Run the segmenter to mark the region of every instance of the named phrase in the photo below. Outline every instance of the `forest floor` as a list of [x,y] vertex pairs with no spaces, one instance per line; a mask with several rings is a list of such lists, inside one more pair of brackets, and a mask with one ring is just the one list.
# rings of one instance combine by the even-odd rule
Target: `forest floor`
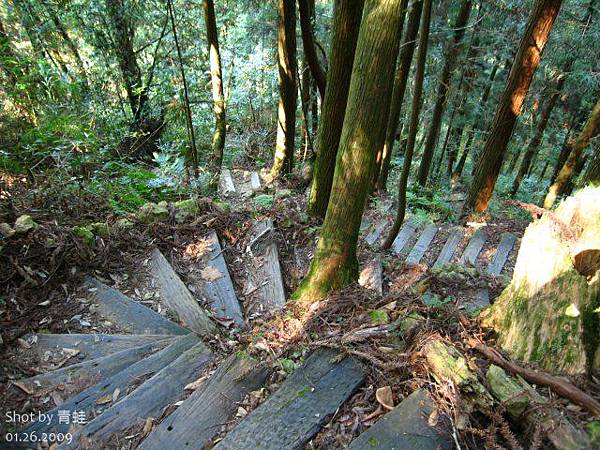
[[[161,306],[147,274],[150,250],[156,246],[168,257],[184,280],[191,275],[187,269],[188,259],[193,256],[198,244],[209,229],[217,230],[238,297],[244,297],[245,285],[244,245],[250,225],[258,218],[270,217],[276,225],[282,271],[287,292],[292,293],[308,269],[318,231],[318,221],[306,215],[304,196],[296,194],[297,180],[264,191],[272,197],[272,204],[262,205],[239,198],[224,202],[207,200],[198,216],[184,223],[176,223],[173,218],[148,225],[137,223],[131,228],[97,239],[93,246],[86,245],[73,231],[74,226],[91,222],[114,222],[117,218],[107,203],[83,196],[58,202],[38,187],[31,187],[26,179],[4,177],[4,196],[10,195],[0,221],[13,222],[20,214],[30,214],[39,226],[34,232],[6,240],[3,244],[0,272],[0,320],[3,356],[0,374],[0,410],[21,412],[49,409],[61,401],[60,391],[33,398],[14,384],[19,378],[35,375],[44,369],[21,357],[22,350],[29,345],[23,336],[32,332],[71,333],[112,333],[120,331],[111,324],[99,319],[79,292],[83,277],[90,274],[109,282],[127,295],[160,312]],[[388,386],[392,388],[394,404],[421,386],[430,390],[446,414],[430,420],[448,421],[463,448],[543,448],[543,436],[538,428],[525,428],[522,424],[510,421],[501,411],[493,415],[471,414],[469,426],[456,432],[460,411],[457,393],[438,388],[420,350],[434,335],[453,345],[467,356],[470,368],[482,375],[489,363],[466,344],[475,337],[493,347],[494,337],[479,328],[476,320],[460,306],[478,289],[488,288],[492,302],[507,283],[506,277],[475,276],[452,279],[439,276],[427,269],[433,261],[427,254],[421,265],[408,266],[395,257],[385,256],[383,296],[356,284],[335,293],[307,309],[292,303],[281,313],[266,317],[255,316],[248,331],[226,330],[208,343],[214,352],[224,357],[236,351],[247,351],[276,367],[265,389],[250,395],[239,407],[236,420],[240,420],[272,393],[310,349],[321,346],[337,348],[362,360],[368,368],[367,382],[342,408],[307,447],[317,449],[342,449],[355,437],[375,422],[386,410],[375,397],[377,389]],[[377,334],[347,343],[348,333],[371,327],[415,314],[426,318],[400,338]],[[493,217],[462,217],[461,223],[486,221],[492,246],[497,244],[503,231],[509,231],[520,237],[528,222],[500,214]],[[586,411],[540,387],[539,391],[552,400],[547,407],[553,407],[582,427],[593,419]],[[584,378],[572,380],[578,387],[596,397],[600,395],[598,384]],[[366,218],[375,222],[383,215],[386,208],[376,205],[366,212]],[[360,243],[360,259],[365,262],[375,254],[376,248]],[[426,290],[443,300],[426,306],[421,299]],[[433,248],[441,248],[448,233],[444,227],[433,242]],[[505,270],[511,274],[516,254],[513,250]],[[372,311],[383,311],[385,319],[374,318]],[[484,249],[480,261],[491,258]],[[235,421],[227,424],[227,430],[235,426]]]

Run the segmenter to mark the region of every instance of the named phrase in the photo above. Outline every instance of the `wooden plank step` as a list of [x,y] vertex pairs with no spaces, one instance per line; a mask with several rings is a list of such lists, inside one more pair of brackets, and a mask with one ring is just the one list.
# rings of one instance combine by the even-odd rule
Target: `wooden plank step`
[[[117,335],[95,334],[45,334],[41,333],[36,335],[30,335],[25,337],[26,342],[31,342],[38,339],[32,346],[32,350],[42,359],[47,351],[54,352],[62,352],[66,354],[72,350],[80,351],[76,356],[78,362],[83,361],[87,361],[105,356],[128,349],[163,340],[174,337],[171,335]],[[69,349],[66,352],[62,349]]]
[[[112,403],[112,398],[118,389],[117,400],[125,395],[141,381],[149,378],[174,361],[184,352],[199,343],[199,338],[193,334],[188,335],[177,338],[168,346],[162,350],[128,367],[124,370],[106,379],[102,380],[66,401],[51,411],[52,419],[49,423],[34,423],[25,430],[39,432],[67,432],[70,424],[59,423],[58,410],[84,411],[88,421]],[[177,382],[174,378],[173,383]]]
[[338,362],[334,362],[340,354],[330,349],[321,349],[314,352],[299,369],[290,376],[274,394],[245,418],[214,447],[214,449],[227,450],[251,449],[258,450],[303,449],[305,445],[329,419],[339,407],[359,387],[366,375],[357,361],[347,357]]
[[[142,384],[135,390],[83,427],[81,431],[74,435],[72,445],[65,447],[73,449],[78,448],[80,442],[93,442],[98,443],[93,448],[106,448],[99,443],[105,442],[114,434],[128,429],[134,426],[139,422],[143,422],[149,417],[158,417],[163,409],[177,398],[183,391],[185,386],[200,377],[202,373],[208,369],[214,358],[213,354],[200,342],[181,354],[173,361]],[[172,446],[168,446],[165,448],[178,448]]]
[[487,236],[483,229],[479,228],[473,235],[470,240],[462,256],[459,261],[459,264],[464,265],[469,264],[467,265],[475,266],[478,257],[485,243]]
[[230,170],[226,168],[222,168],[221,172],[220,181],[220,190],[222,195],[228,195],[236,192],[236,190],[232,176]]
[[434,268],[442,266],[449,263],[452,259],[456,250],[462,239],[464,231],[461,227],[455,227],[451,232],[438,257],[433,266]]
[[131,299],[120,292],[91,277],[86,277],[86,283],[91,294],[92,300],[96,303],[96,307],[99,314],[123,330],[133,334],[158,334],[181,335],[189,333],[189,330],[183,328],[149,308]]
[[213,323],[206,312],[198,303],[181,280],[170,264],[158,249],[153,249],[151,257],[151,272],[160,291],[161,299],[165,306],[175,312],[181,323],[187,328],[203,336],[210,335],[214,335],[217,331],[215,324]]
[[167,346],[174,338],[169,338],[113,353],[106,356],[65,367],[46,373],[20,380],[19,382],[34,393],[44,392],[54,387],[61,385],[61,394],[72,394],[82,390],[99,381],[110,377]]
[[381,295],[383,294],[383,267],[381,254],[378,254],[366,264],[360,273],[358,282],[361,286],[374,291]]
[[383,219],[383,220],[379,222],[375,228],[365,237],[365,242],[372,246],[379,240],[388,223],[387,219]]
[[487,273],[494,276],[499,276],[507,260],[509,255],[515,244],[517,239],[516,236],[511,233],[503,233],[500,243],[487,269]]
[[406,261],[407,264],[418,264],[424,255],[435,236],[439,228],[434,224],[428,224],[425,228],[407,258]]
[[426,390],[417,390],[407,397],[394,409],[386,414],[371,427],[355,439],[346,450],[390,450],[394,449],[411,450],[449,450],[453,447],[449,434],[438,428],[431,426],[428,422],[429,418],[437,408]]
[[163,450],[168,448],[179,449],[204,449],[220,431],[223,424],[225,424],[237,410],[238,405],[249,392],[259,389],[264,383],[270,371],[266,366],[255,367],[255,363],[250,357],[240,358],[233,355],[220,365],[207,381],[203,384],[174,412],[162,421],[160,425],[143,441],[137,450]]
[[392,245],[393,252],[398,255],[406,246],[416,231],[417,225],[413,222],[409,220],[404,223],[402,227],[394,241]]
[[250,182],[252,190],[255,191],[259,190],[261,187],[261,183],[259,174],[255,171],[252,171],[250,175]]
[[274,226],[271,219],[266,219],[258,222],[253,226],[250,232],[250,239],[246,250],[252,257],[249,261],[251,265],[250,270],[250,275],[252,283],[257,291],[259,299],[258,304],[252,307],[252,313],[272,312],[284,308],[286,301],[285,290],[281,270],[277,245],[274,239]]
[[[195,261],[190,261],[191,273],[189,279],[195,291],[209,304],[214,317],[221,323],[233,321],[237,328],[245,327],[245,322],[223,254],[216,232],[212,229],[202,242],[207,248],[206,254]],[[206,277],[202,275],[207,269],[217,276]]]

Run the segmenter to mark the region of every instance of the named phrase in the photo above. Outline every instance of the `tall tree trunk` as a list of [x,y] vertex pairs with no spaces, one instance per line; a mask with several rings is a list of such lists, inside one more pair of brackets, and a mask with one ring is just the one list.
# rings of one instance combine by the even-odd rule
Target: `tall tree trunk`
[[596,147],[595,151],[589,164],[583,176],[583,183],[585,184],[600,185],[600,147]]
[[52,21],[74,58],[77,69],[85,90],[87,90],[89,85],[87,77],[87,74],[83,60],[75,43],[71,38],[68,33],[56,12],[52,7],[48,7],[49,13]]
[[302,38],[305,57],[308,63],[312,75],[316,83],[322,100],[323,100],[325,94],[326,80],[326,75],[318,59],[315,46],[314,39],[313,27],[311,22],[312,20],[314,8],[314,0],[298,0],[298,5]]
[[581,114],[578,119],[577,113],[574,113],[571,118],[569,122],[568,129],[564,137],[560,152],[553,170],[553,173],[550,180],[550,184],[553,184],[556,179],[560,170],[563,166],[567,159],[570,152],[570,148],[569,144],[571,136],[576,127],[578,128],[584,121],[585,117]]
[[277,122],[277,138],[273,165],[271,169],[271,177],[277,178],[284,174],[291,173],[294,163],[295,141],[295,127],[297,92],[296,27],[296,13],[294,0],[279,0],[278,45],[278,80],[279,100]]
[[459,49],[459,45],[465,33],[465,27],[468,22],[472,4],[472,0],[462,0],[460,9],[454,27],[454,34],[453,39],[447,48],[445,58],[445,62],[439,82],[436,101],[421,160],[418,173],[418,181],[421,186],[425,186],[428,177],[434,150],[437,144],[443,115],[445,110],[453,70],[456,62]]
[[395,140],[398,129],[402,107],[415,46],[423,5],[423,0],[416,0],[412,5],[409,15],[405,33],[403,37],[395,75],[390,112],[387,123],[385,141],[383,147],[378,154],[378,159],[381,159],[380,168],[377,180],[377,188],[380,193],[386,191],[392,153]]
[[425,0],[423,6],[423,16],[421,22],[421,26],[419,40],[419,45],[414,82],[414,89],[407,145],[405,152],[403,169],[398,184],[398,209],[396,218],[392,227],[381,248],[385,250],[390,248],[398,233],[404,221],[406,210],[406,193],[408,181],[415,144],[416,136],[419,120],[419,116],[422,105],[422,94],[424,74],[427,51],[431,17],[431,0]]
[[358,263],[356,251],[361,219],[375,167],[375,156],[385,137],[385,130],[379,125],[386,121],[389,114],[394,68],[399,46],[398,30],[401,13],[401,0],[366,0],[357,45],[355,62],[353,66],[346,113],[337,158],[331,197],[313,260],[308,274],[294,295],[297,299],[307,302],[320,299],[333,289],[338,289],[358,279]]
[[517,174],[513,182],[510,194],[513,198],[515,196],[523,179],[529,170],[534,156],[537,152],[542,139],[551,114],[557,102],[565,82],[566,76],[564,72],[566,72],[570,69],[571,63],[569,62],[565,67],[556,84],[554,91],[550,97],[542,112],[535,135],[531,140],[523,156],[523,158]]
[[212,148],[213,152],[212,159],[213,172],[215,175],[213,179],[218,180],[223,158],[223,152],[225,144],[226,132],[226,118],[225,103],[223,89],[223,80],[221,59],[216,21],[216,18],[213,0],[205,0],[203,5],[210,64],[210,69],[212,90],[213,108],[215,119],[215,126],[212,143]]
[[476,170],[467,201],[467,206],[478,212],[482,212],[486,210],[493,193],[497,178],[500,171],[506,148],[511,136],[517,117],[521,114],[522,105],[540,60],[551,30],[560,8],[562,0],[536,0],[516,56],[490,132]]
[[324,218],[328,206],[341,133],[345,115],[351,76],[364,3],[360,0],[335,0],[332,30],[332,41],[329,56],[329,68],[327,74],[327,89],[322,104],[317,136],[317,156],[315,161],[313,179],[308,204],[308,212],[312,215]]

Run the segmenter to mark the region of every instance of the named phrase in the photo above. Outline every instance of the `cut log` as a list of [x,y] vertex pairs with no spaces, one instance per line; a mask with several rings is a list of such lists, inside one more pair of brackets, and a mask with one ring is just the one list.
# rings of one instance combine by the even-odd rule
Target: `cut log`
[[255,362],[247,357],[241,359],[234,355],[222,363],[212,376],[200,386],[178,409],[165,419],[161,423],[141,444],[137,450],[161,450],[169,448],[178,449],[204,449],[219,432],[222,425],[226,423],[237,410],[238,405],[249,392],[259,389],[264,383],[270,371],[266,366],[254,368]]
[[92,277],[87,277],[86,283],[94,301],[98,312],[102,316],[124,331],[134,334],[160,334],[181,335],[189,333],[189,330],[179,326],[151,309],[146,307],[124,295],[116,289],[111,288]]
[[433,224],[428,224],[425,228],[407,258],[406,261],[407,264],[418,264],[422,258],[429,247],[435,236],[439,228]]
[[481,227],[473,234],[462,256],[459,261],[459,264],[464,265],[468,265],[475,266],[479,255],[484,245],[487,238],[485,233]]
[[499,276],[502,271],[510,253],[514,246],[516,242],[516,237],[511,233],[503,233],[500,243],[486,271],[489,274],[495,276]]
[[[78,448],[80,442],[91,442],[95,444],[90,448],[104,448],[100,443],[106,441],[114,434],[128,429],[134,426],[139,422],[144,422],[149,417],[158,417],[163,409],[183,392],[185,386],[196,379],[209,368],[214,356],[202,343],[198,343],[182,354],[176,359],[142,384],[135,390],[90,422],[78,433],[74,435],[72,444],[66,448],[74,449]],[[178,448],[169,446],[166,448]]]
[[[45,432],[68,432],[70,424],[59,423],[58,410],[79,411],[85,412],[87,420],[99,414],[113,402],[113,398],[118,389],[117,398],[127,395],[128,391],[135,388],[139,383],[149,378],[174,361],[185,351],[199,344],[199,339],[192,334],[177,338],[170,346],[130,366],[124,370],[106,379],[99,382],[66,401],[50,412],[53,416],[51,421],[42,423],[37,422],[28,427],[23,431],[40,433]],[[173,384],[178,380],[172,379]],[[205,347],[205,353],[209,354]]]
[[348,357],[336,362],[340,354],[331,350],[318,350],[309,357],[301,368],[291,375],[269,399],[253,411],[244,419],[213,448],[221,450],[230,449],[278,450],[283,449],[289,450],[303,449],[306,444],[330,418],[344,401],[356,390],[363,381],[365,376],[363,369],[354,359]]
[[197,302],[163,255],[158,249],[154,249],[151,256],[152,260],[151,268],[152,274],[160,291],[161,300],[167,308],[175,312],[181,323],[187,328],[203,336],[212,335],[216,334],[216,327],[207,314],[200,306]]
[[382,219],[377,225],[365,238],[365,242],[371,246],[373,246],[380,238],[388,223],[387,219]]
[[226,168],[222,168],[221,172],[220,185],[220,190],[221,194],[226,196],[230,194],[235,193],[236,191],[233,179],[230,170]]
[[397,255],[401,253],[408,243],[414,234],[417,228],[416,224],[409,220],[405,222],[397,236],[392,245],[393,252]]
[[442,266],[449,263],[452,259],[456,250],[462,239],[465,230],[460,227],[455,227],[450,233],[446,242],[433,266],[434,268]]
[[381,295],[383,294],[383,272],[382,259],[380,254],[378,254],[371,260],[370,260],[360,273],[358,282],[361,286],[374,291]]
[[429,424],[429,417],[437,410],[427,390],[417,390],[403,400],[400,404],[352,442],[347,450],[388,450],[392,449],[413,450],[449,450],[453,447],[449,434],[443,430]]

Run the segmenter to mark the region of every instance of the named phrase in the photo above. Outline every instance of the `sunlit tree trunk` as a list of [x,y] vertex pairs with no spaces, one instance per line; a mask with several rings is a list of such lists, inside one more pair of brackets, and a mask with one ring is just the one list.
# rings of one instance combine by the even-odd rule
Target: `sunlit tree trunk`
[[278,45],[278,79],[279,99],[277,121],[277,134],[274,160],[271,170],[271,177],[276,178],[292,171],[294,162],[295,142],[295,123],[297,95],[296,28],[296,13],[294,0],[279,0]]
[[465,33],[465,27],[468,22],[472,4],[472,0],[463,0],[454,27],[454,35],[446,50],[445,61],[439,81],[436,101],[433,112],[418,172],[418,181],[420,185],[425,186],[428,176],[434,151],[437,144],[443,115],[445,111],[452,75],[456,62],[459,49],[459,45]]
[[308,274],[295,294],[296,299],[307,302],[322,298],[328,291],[345,286],[358,278],[357,243],[362,214],[375,167],[375,154],[384,142],[385,130],[380,126],[388,118],[393,82],[393,72],[399,46],[399,22],[401,14],[401,0],[366,0],[357,45],[355,62],[353,66],[346,113],[337,158],[331,197],[313,260]]
[[215,117],[215,126],[212,143],[213,154],[212,159],[213,172],[217,174],[214,179],[218,179],[222,164],[226,133],[226,118],[225,103],[223,91],[223,83],[222,68],[218,37],[214,4],[214,0],[205,0],[203,5],[210,64],[211,83],[212,87],[213,109]]
[[425,0],[423,6],[418,53],[414,79],[414,88],[407,144],[404,156],[404,163],[401,175],[398,184],[398,208],[396,217],[393,225],[382,246],[384,250],[389,249],[396,237],[404,221],[406,210],[406,193],[408,181],[415,144],[420,111],[422,106],[422,94],[424,74],[427,51],[431,17],[431,0]]
[[559,172],[556,179],[549,189],[544,201],[544,208],[551,208],[556,200],[557,197],[564,193],[565,189],[572,177],[578,162],[582,157],[584,151],[589,144],[590,140],[600,132],[600,100],[598,100],[593,109],[591,114],[582,131],[574,141],[570,143],[570,153],[565,163]]
[[600,147],[597,146],[591,160],[588,165],[586,171],[583,176],[583,183],[586,184],[600,185]]
[[314,0],[298,0],[299,11],[302,39],[305,57],[310,68],[311,73],[315,81],[322,99],[324,98],[326,82],[326,75],[318,59],[315,46],[314,39],[313,27],[311,22],[312,20],[314,8]]
[[540,60],[551,30],[560,8],[562,0],[537,0],[533,8],[516,56],[490,132],[477,166],[467,201],[467,206],[478,212],[482,212],[486,210],[493,193],[497,178],[499,174],[507,145],[511,137],[516,120],[521,112],[523,102]]
[[336,0],[334,7],[331,47],[329,53],[329,68],[327,74],[327,88],[321,108],[321,114],[319,122],[316,143],[317,154],[314,166],[313,179],[308,204],[308,212],[313,216],[324,217],[326,212],[330,196],[339,143],[346,110],[350,82],[363,8],[363,0]]

